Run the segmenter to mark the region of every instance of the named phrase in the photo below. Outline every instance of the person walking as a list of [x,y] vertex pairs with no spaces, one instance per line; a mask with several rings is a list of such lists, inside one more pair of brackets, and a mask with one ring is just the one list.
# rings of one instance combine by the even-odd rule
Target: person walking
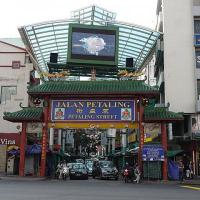
[[179,170],[179,178],[180,182],[183,182],[183,178],[184,166],[182,160],[180,160],[178,164]]
[[136,178],[135,181],[136,183],[140,183],[141,172],[140,171],[138,164],[135,165],[134,173]]
[[191,179],[193,179],[194,172],[193,171],[193,165],[192,161],[190,161],[189,166],[189,172],[190,170],[189,177]]

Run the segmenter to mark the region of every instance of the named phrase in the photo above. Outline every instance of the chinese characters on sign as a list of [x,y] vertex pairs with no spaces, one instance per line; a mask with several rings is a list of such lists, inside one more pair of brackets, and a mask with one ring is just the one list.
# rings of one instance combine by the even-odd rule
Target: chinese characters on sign
[[134,121],[135,119],[135,102],[130,100],[87,100],[83,101],[79,100],[54,100],[52,101],[51,112],[51,119],[54,121],[109,121]]

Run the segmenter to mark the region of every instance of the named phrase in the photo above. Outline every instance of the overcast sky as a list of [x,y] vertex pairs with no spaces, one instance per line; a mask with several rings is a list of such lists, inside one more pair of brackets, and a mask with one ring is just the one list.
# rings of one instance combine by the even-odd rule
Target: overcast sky
[[42,22],[44,21],[55,20],[70,18],[71,11],[92,5],[94,4],[98,6],[106,9],[116,13],[117,14],[116,18],[118,21],[122,21],[144,26],[154,29],[156,22],[156,10],[157,0],[1,0],[0,19],[0,38],[19,37],[17,27],[30,24]]

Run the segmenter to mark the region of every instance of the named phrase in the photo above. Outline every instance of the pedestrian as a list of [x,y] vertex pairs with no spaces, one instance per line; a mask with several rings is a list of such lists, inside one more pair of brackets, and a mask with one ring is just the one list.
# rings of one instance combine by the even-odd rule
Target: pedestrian
[[141,173],[138,165],[137,162],[135,166],[134,173],[136,178],[135,181],[136,183],[140,183],[140,181]]
[[61,179],[62,171],[62,162],[60,161],[57,166],[56,173],[56,177],[57,179]]
[[179,178],[180,182],[183,182],[183,179],[184,167],[182,160],[181,159],[178,163],[179,171]]
[[193,164],[191,160],[189,163],[189,172],[190,170],[189,178],[192,179],[193,179],[194,172],[193,171]]
[[185,153],[182,158],[183,168],[183,177],[184,179],[187,178],[187,171],[189,168],[189,159],[187,155]]

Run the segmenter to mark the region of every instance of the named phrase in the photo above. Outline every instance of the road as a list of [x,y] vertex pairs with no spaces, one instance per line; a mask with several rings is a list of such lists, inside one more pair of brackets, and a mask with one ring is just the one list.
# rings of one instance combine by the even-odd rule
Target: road
[[200,200],[200,191],[189,188],[185,188],[175,184],[169,184],[147,183],[136,184],[130,183],[126,184],[121,181],[116,181],[96,180],[91,179],[87,180],[69,180],[65,181],[57,180],[33,180],[35,181],[27,180],[0,180],[0,200],[146,200],[144,199],[151,200]]

